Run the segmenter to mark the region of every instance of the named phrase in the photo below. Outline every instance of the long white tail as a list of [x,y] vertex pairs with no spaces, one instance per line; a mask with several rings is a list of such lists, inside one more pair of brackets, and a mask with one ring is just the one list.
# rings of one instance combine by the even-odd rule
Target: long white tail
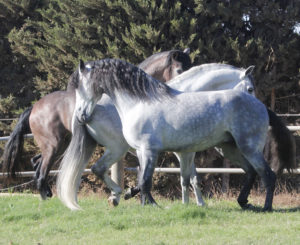
[[77,201],[77,192],[79,188],[82,174],[96,146],[96,142],[92,139],[84,125],[81,125],[75,120],[72,139],[69,146],[66,151],[60,165],[60,170],[57,179],[57,190],[58,196],[63,203],[65,205],[72,210],[79,210],[80,208]]

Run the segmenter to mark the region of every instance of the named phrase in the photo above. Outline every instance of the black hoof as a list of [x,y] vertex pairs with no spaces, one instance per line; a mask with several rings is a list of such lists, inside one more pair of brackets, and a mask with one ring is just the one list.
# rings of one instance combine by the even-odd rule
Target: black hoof
[[125,192],[124,197],[124,199],[126,200],[130,200],[128,199],[132,198],[132,196],[131,189],[129,189]]
[[41,184],[38,180],[37,182],[37,186],[40,193],[40,195],[43,200],[46,200],[47,198],[51,198],[53,194],[52,193],[50,186],[46,183]]
[[264,207],[262,211],[265,212],[272,212],[272,210],[273,212],[272,207]]
[[240,207],[244,210],[254,210],[255,208],[256,207],[251,204],[246,204]]
[[53,194],[49,186],[47,188],[46,194],[48,198],[50,198],[54,195]]
[[124,199],[127,200],[137,195],[140,191],[141,190],[137,187],[131,187],[133,188],[129,188],[124,195]]
[[43,200],[47,200],[47,193],[43,191],[40,191],[40,195],[42,199]]

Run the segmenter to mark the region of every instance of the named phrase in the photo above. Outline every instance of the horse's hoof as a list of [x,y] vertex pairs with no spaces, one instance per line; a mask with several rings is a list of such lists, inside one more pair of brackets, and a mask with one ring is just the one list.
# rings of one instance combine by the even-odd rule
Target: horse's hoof
[[197,203],[197,206],[200,207],[205,207],[206,205],[204,202],[202,203]]
[[247,203],[248,204],[243,205],[242,208],[244,210],[255,210],[255,206],[252,205]]
[[40,195],[42,200],[47,200],[47,193],[42,191],[41,190]]
[[124,199],[127,200],[131,198],[132,198],[132,196],[131,189],[128,189],[125,193],[124,195]]
[[263,210],[263,212],[272,212],[272,207],[264,207]]
[[110,197],[109,196],[108,201],[110,205],[111,206],[115,207],[119,205],[119,203],[116,197]]
[[48,197],[46,198],[51,198],[53,195],[51,190],[49,189],[47,192],[46,196]]

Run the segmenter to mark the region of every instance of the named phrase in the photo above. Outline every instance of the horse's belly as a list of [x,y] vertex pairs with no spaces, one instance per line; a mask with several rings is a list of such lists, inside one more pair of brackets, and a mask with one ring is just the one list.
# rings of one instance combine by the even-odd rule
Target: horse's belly
[[208,132],[196,134],[179,134],[181,135],[175,134],[173,136],[171,140],[170,138],[163,143],[163,151],[167,151],[190,152],[195,152],[205,150],[221,143],[228,142],[232,140],[232,138],[230,134],[224,131],[225,132],[220,133],[212,132]]

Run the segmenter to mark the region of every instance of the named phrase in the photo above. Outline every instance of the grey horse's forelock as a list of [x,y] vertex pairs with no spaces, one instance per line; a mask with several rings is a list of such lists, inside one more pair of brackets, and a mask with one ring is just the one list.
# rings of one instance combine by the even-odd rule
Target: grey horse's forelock
[[91,65],[91,78],[94,84],[92,85],[96,94],[98,89],[102,88],[109,96],[114,96],[114,91],[117,90],[124,92],[133,97],[144,101],[148,101],[154,99],[159,99],[163,97],[170,97],[173,95],[172,90],[170,87],[146,74],[143,70],[131,64],[121,60],[115,59],[104,59],[90,63],[92,62],[86,63]]

